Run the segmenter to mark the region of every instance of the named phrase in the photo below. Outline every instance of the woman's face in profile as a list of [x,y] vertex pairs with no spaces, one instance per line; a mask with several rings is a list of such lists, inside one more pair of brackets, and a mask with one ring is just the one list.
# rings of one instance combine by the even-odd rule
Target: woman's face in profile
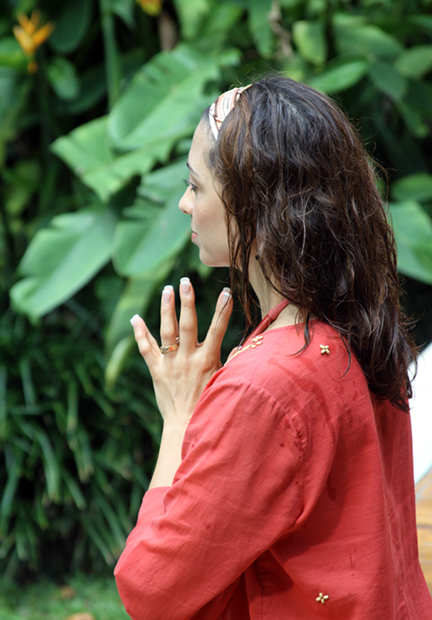
[[206,163],[208,152],[212,145],[212,137],[210,129],[201,121],[195,131],[188,159],[189,176],[188,186],[179,203],[180,210],[191,216],[192,240],[198,247],[201,262],[209,266],[229,266],[229,249],[224,206],[216,190],[216,184],[211,172]]

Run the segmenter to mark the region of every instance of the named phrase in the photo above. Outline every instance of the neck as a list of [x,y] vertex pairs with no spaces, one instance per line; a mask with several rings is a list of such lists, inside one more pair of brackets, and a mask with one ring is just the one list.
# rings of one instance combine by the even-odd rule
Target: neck
[[[262,319],[272,309],[282,301],[284,298],[273,289],[264,277],[258,261],[255,258],[255,252],[251,256],[249,272],[249,281],[258,298],[261,311]],[[283,309],[276,321],[272,324],[271,328],[277,326],[291,325],[298,322],[298,307],[291,303]]]

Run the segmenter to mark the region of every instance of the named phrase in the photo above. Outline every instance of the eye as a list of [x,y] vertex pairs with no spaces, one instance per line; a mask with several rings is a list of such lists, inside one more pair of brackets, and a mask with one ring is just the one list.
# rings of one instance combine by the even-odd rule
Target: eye
[[197,186],[192,183],[189,179],[184,179],[184,181],[189,189],[193,192],[196,192],[197,188]]

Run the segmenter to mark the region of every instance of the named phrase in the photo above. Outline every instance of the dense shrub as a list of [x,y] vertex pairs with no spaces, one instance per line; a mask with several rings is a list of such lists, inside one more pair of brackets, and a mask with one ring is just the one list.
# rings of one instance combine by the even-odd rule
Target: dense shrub
[[[112,565],[134,520],[150,472],[160,427],[148,374],[134,351],[128,318],[142,311],[153,329],[157,329],[159,288],[189,272],[199,285],[206,281],[206,294],[198,297],[201,326],[208,325],[221,283],[199,264],[195,250],[187,245],[190,223],[177,209],[190,139],[201,112],[221,90],[263,71],[279,70],[335,96],[358,125],[369,148],[388,174],[391,214],[398,243],[400,272],[408,276],[409,311],[418,314],[432,306],[432,177],[430,173],[432,102],[432,1],[350,0],[164,0],[79,0],[55,1],[11,0],[0,12],[0,282],[0,571],[10,577],[27,570],[56,572],[102,564]],[[432,338],[430,310],[426,310],[419,335],[420,342]],[[230,331],[225,348],[234,343],[242,324],[237,318]],[[31,43],[16,29],[19,20]],[[30,23],[23,17],[38,8]]]

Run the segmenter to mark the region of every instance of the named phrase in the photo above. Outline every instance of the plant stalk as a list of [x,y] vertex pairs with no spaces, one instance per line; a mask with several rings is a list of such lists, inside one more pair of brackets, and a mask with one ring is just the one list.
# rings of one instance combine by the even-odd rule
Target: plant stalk
[[100,0],[101,23],[102,29],[105,53],[105,61],[108,97],[108,109],[111,110],[118,97],[120,90],[121,78],[120,61],[116,43],[114,17],[109,0]]

